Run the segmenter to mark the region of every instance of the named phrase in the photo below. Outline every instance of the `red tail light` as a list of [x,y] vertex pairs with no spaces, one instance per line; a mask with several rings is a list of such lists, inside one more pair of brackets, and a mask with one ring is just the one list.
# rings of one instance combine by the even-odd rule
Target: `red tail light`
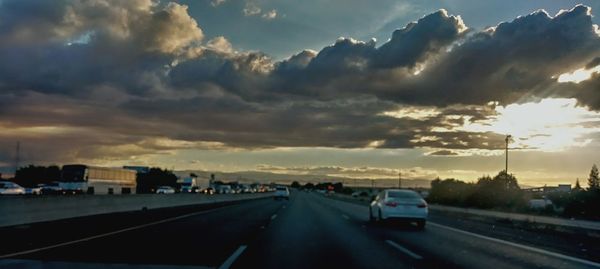
[[396,202],[386,202],[385,205],[391,207],[395,207],[399,204]]

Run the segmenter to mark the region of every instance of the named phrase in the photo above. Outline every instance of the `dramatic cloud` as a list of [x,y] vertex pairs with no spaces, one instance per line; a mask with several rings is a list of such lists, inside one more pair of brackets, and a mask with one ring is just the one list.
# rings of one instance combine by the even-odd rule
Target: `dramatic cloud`
[[445,10],[440,10],[417,21],[409,24],[402,29],[399,29],[393,32],[391,40],[379,48],[375,61],[375,65],[379,67],[400,67],[405,66],[411,68],[415,66],[416,64],[428,59],[431,54],[436,54],[442,49],[456,41],[467,29],[460,16],[449,16]]
[[[350,39],[341,39],[333,45],[324,49],[302,70],[294,77],[305,77],[307,82],[300,84],[296,78],[288,87],[297,89],[298,94],[315,95],[327,98],[334,98],[350,94],[371,94],[383,99],[390,99],[401,103],[442,106],[457,104],[468,104],[481,105],[491,101],[506,103],[529,101],[548,96],[547,89],[549,85],[556,84],[556,76],[580,67],[582,62],[587,64],[600,53],[600,39],[596,27],[591,20],[591,10],[584,6],[578,6],[570,11],[565,11],[552,18],[542,10],[480,32],[474,32],[465,36],[465,27],[459,17],[448,16],[444,11],[431,14],[395,33],[389,42],[376,49],[374,42],[362,42]],[[556,94],[565,97],[571,97],[570,91],[566,90]]]
[[[34,160],[59,161],[96,159],[133,158],[149,154],[169,154],[178,149],[209,149],[299,147],[369,148],[425,148],[436,156],[461,155],[470,150],[495,151],[504,147],[504,130],[483,128],[499,120],[503,112],[496,108],[513,104],[542,104],[545,98],[570,98],[569,110],[581,105],[600,111],[600,79],[595,71],[600,53],[600,38],[589,7],[579,6],[552,17],[541,10],[482,31],[469,30],[460,17],[441,10],[425,16],[393,32],[389,41],[378,47],[375,40],[363,41],[343,37],[319,51],[304,50],[282,61],[276,61],[260,51],[240,51],[224,37],[205,38],[203,30],[188,13],[186,6],[172,2],[144,0],[128,1],[106,0],[89,1],[65,0],[50,3],[28,0],[5,0],[0,2],[0,96],[0,143],[3,149],[10,149],[16,140],[22,140],[38,153]],[[278,16],[276,10],[266,11],[248,1],[242,15],[273,19]],[[581,68],[590,71],[590,77],[578,83],[558,81],[558,76]],[[585,129],[568,141],[575,141],[597,129],[594,124],[584,120],[573,123]],[[10,154],[0,152],[0,161],[7,162]],[[529,132],[523,142],[541,132]],[[216,7],[226,1],[211,1]]]
[[600,65],[600,57],[597,57],[592,60],[592,61],[587,64],[585,68],[588,69],[592,69]]

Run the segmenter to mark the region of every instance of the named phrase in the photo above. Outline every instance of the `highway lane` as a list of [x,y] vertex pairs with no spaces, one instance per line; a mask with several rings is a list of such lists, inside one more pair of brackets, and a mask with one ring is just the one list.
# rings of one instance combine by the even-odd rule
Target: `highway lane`
[[415,227],[368,223],[368,208],[365,206],[326,198],[317,194],[304,194],[310,195],[313,201],[329,211],[331,215],[337,215],[341,219],[347,218],[349,223],[366,226],[365,233],[382,242],[392,241],[422,258],[420,265],[427,267],[438,264],[450,264],[462,268],[598,268],[598,264],[590,263],[583,261],[574,260],[569,256],[561,258],[549,254],[539,253],[545,251],[538,248],[528,250],[521,247],[500,242],[473,234],[451,227],[430,222],[424,232],[415,231]]
[[463,231],[457,224],[452,227],[436,224],[442,220],[439,216],[422,232],[409,225],[390,225],[367,222],[368,211],[367,206],[330,199],[318,194],[293,191],[290,201],[275,201],[271,199],[254,200],[219,208],[185,214],[175,219],[90,240],[10,258],[0,262],[0,268],[172,268],[176,265],[182,268],[214,268],[231,265],[235,268],[565,268],[594,268],[596,264],[583,262],[568,256],[560,257],[536,248],[530,249]]
[[[77,243],[10,258],[10,262],[0,263],[0,268],[31,268],[40,265],[34,261],[55,261],[62,265],[68,264],[73,268],[86,268],[88,263],[108,264],[169,265],[192,265],[210,267],[220,266],[240,245],[247,244],[261,230],[266,228],[272,217],[283,205],[270,199],[259,199],[194,213],[190,216],[162,223]],[[36,240],[31,237],[25,240]],[[94,222],[86,224],[93,226]]]
[[384,243],[370,236],[364,223],[350,221],[328,207],[327,202],[318,196],[297,191],[285,208],[281,210],[268,229],[258,236],[256,241],[249,245],[247,251],[233,264],[233,268],[412,268],[415,261],[398,254],[395,250]]
[[[437,210],[431,210],[429,216],[429,221],[435,223],[457,228],[477,234],[529,246],[534,246],[544,250],[595,262],[600,262],[600,246],[599,235],[593,231],[577,229],[566,229],[562,227],[556,227],[540,224],[525,223],[517,221],[515,222],[504,219],[499,219],[483,217],[474,215],[455,213]],[[349,202],[366,206],[366,202],[361,201],[343,196],[334,196],[329,198],[340,199]]]

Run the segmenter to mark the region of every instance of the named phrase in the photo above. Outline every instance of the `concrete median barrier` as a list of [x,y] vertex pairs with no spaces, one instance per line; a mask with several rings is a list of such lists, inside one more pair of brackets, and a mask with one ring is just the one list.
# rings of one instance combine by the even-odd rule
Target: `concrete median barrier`
[[168,195],[148,194],[126,195],[87,195],[65,196],[6,196],[0,197],[0,227],[78,217],[110,213],[123,212],[147,209],[152,209],[202,204],[218,203],[263,198],[272,196],[272,192],[251,194],[208,195],[196,194],[180,194]]

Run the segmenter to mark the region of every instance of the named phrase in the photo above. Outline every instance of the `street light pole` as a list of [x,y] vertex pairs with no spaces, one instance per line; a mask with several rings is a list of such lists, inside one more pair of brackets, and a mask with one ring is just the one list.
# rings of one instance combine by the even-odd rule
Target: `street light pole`
[[400,190],[401,186],[401,172],[399,172],[398,176],[399,174],[398,183],[398,187]]
[[510,140],[512,137],[511,135],[507,135],[505,139],[506,144],[505,153],[505,173],[508,174],[508,147]]
[[15,173],[14,175],[16,178],[16,174],[19,169],[20,163],[20,141],[17,141],[16,147],[15,164]]

